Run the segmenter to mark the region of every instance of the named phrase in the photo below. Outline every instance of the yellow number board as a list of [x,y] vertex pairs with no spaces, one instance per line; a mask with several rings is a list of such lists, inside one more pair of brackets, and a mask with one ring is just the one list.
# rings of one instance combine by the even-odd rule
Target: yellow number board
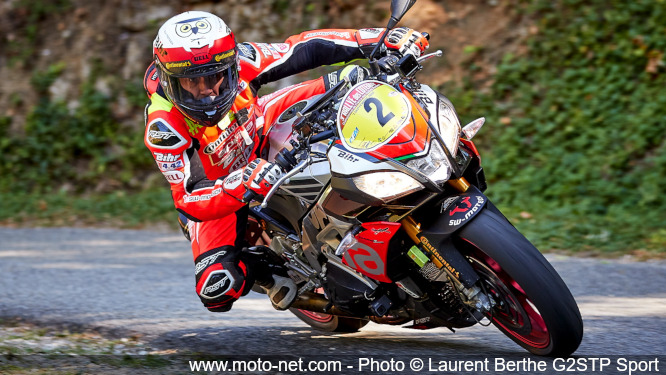
[[375,150],[387,143],[407,124],[411,114],[411,108],[408,99],[400,92],[390,85],[377,81],[364,81],[351,88],[342,101],[338,112],[337,119],[338,130],[344,146],[352,151],[366,152]]

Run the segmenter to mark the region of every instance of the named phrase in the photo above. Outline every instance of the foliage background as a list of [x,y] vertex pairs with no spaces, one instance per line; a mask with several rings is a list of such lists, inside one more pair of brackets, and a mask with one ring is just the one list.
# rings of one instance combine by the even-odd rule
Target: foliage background
[[[543,250],[575,251],[596,254],[630,253],[641,256],[663,256],[666,243],[666,201],[664,197],[666,162],[664,135],[666,128],[666,1],[536,0],[498,2],[493,9],[501,9],[506,22],[526,25],[516,37],[517,28],[508,27],[503,38],[514,43],[498,43],[493,39],[460,41],[462,48],[424,71],[421,78],[438,86],[455,104],[463,123],[484,115],[488,121],[475,141],[481,152],[490,187],[487,193],[527,237]],[[0,221],[7,225],[108,225],[134,228],[175,221],[166,181],[161,178],[142,142],[142,114],[146,99],[141,84],[143,66],[117,80],[118,70],[104,53],[86,57],[86,75],[76,83],[76,101],[56,91],[73,63],[40,59],[39,45],[46,43],[42,31],[50,25],[59,29],[63,20],[87,16],[77,1],[18,0],[5,3],[2,16],[15,28],[0,40],[0,63],[5,71],[31,77],[28,95],[5,82],[0,93],[5,111],[0,120]],[[268,32],[275,40],[314,27],[357,27],[383,25],[389,1],[369,1],[364,6],[341,0],[334,2],[241,1],[234,9],[264,9],[279,19],[289,19],[298,10],[304,15],[295,22],[281,22]],[[417,6],[447,9],[449,18],[427,19],[415,10],[419,18],[406,19],[404,23],[431,31],[433,48],[438,48],[438,38],[455,39],[452,34],[432,32],[447,22],[464,22],[464,16],[453,19],[451,8],[461,13],[461,2],[420,0]],[[224,5],[182,1],[170,3],[174,12],[198,6],[225,12]],[[233,30],[246,30],[244,40],[255,40],[255,31],[235,16],[230,16]],[[152,36],[167,13],[145,22],[139,32]],[[457,66],[463,73],[454,78],[446,73]],[[470,5],[489,10],[488,2],[476,1]],[[148,54],[138,64],[147,67]]]
[[521,56],[505,55],[497,70],[496,79],[489,92],[480,94],[469,81],[462,89],[452,89],[458,97],[458,112],[469,113],[484,109],[490,123],[480,137],[482,145],[491,145],[484,164],[491,177],[492,197],[518,214],[531,239],[545,248],[634,252],[639,255],[648,252],[662,252],[666,243],[664,184],[666,180],[666,105],[664,53],[666,49],[666,5],[664,1],[631,1],[531,1],[522,10],[535,19],[538,32],[527,40],[528,53]]

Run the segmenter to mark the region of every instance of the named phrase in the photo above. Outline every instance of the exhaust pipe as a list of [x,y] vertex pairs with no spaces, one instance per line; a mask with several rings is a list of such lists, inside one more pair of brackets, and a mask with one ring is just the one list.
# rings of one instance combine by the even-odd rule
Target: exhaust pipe
[[292,304],[290,308],[305,310],[320,313],[333,315],[360,319],[367,318],[357,316],[333,306],[330,301],[320,294],[309,292],[307,292],[298,297]]
[[408,322],[414,318],[410,317],[400,316],[386,316],[382,317],[370,316],[366,316],[360,317],[342,310],[334,306],[329,306],[330,301],[320,294],[309,292],[298,297],[290,307],[293,308],[315,312],[351,318],[362,319],[368,319],[378,324],[401,325]]

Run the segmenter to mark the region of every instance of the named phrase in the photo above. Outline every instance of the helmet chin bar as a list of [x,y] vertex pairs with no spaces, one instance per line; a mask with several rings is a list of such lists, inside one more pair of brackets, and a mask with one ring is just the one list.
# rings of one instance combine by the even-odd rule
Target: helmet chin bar
[[236,66],[230,66],[225,69],[223,85],[216,88],[220,92],[215,96],[207,96],[200,99],[195,99],[192,92],[180,85],[179,78],[162,74],[160,78],[169,82],[164,91],[170,101],[184,114],[190,119],[201,125],[209,127],[215,126],[232,107],[238,92],[238,76],[237,71],[233,71]]
[[[199,125],[207,127],[212,127],[216,126],[229,111],[229,110],[224,111],[220,110],[205,111],[195,110],[180,105],[176,105],[179,111],[189,119]],[[201,114],[205,114],[206,118],[202,118]]]

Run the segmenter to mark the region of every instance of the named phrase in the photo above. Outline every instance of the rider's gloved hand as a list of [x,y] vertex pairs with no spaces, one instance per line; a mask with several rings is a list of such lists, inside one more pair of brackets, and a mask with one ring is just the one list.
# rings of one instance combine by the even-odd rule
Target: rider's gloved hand
[[272,185],[276,183],[283,174],[281,168],[277,165],[258,158],[249,163],[244,169],[242,178],[243,184],[247,190],[251,191],[259,195],[266,195],[272,186]]
[[384,43],[389,51],[397,51],[402,56],[409,54],[419,57],[422,55],[425,50],[429,48],[429,43],[427,37],[413,29],[405,27],[400,27],[390,31],[387,36]]

